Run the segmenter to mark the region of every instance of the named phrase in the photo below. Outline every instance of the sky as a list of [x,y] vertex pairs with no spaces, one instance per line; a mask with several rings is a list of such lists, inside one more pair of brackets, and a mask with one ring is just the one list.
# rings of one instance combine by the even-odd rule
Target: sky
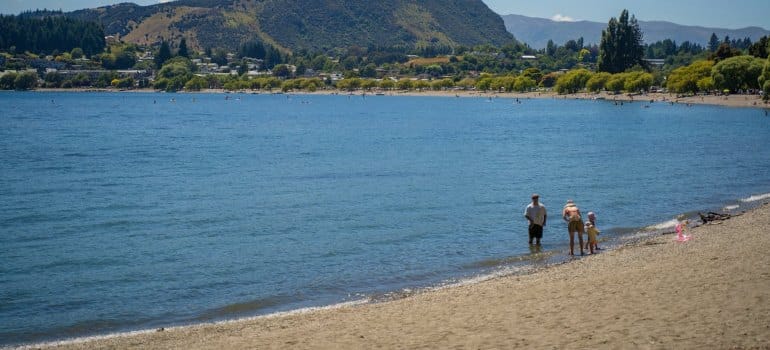
[[[622,10],[626,9],[639,20],[645,21],[660,20],[686,25],[694,25],[708,27],[736,29],[754,25],[770,30],[770,0],[642,0],[515,0],[483,0],[489,8],[501,15],[513,14],[567,21],[584,20],[606,23],[610,17],[618,17]],[[69,11],[86,8],[91,8],[123,2],[133,2],[144,6],[170,0],[0,0],[0,14],[17,14],[22,11],[47,8],[57,10]]]

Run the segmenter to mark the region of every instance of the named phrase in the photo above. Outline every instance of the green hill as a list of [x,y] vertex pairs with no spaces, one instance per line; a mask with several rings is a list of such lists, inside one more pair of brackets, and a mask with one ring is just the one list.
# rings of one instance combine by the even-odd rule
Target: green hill
[[480,0],[428,0],[414,1],[404,0],[378,1],[341,0],[305,1],[297,0],[181,0],[162,4],[143,6],[128,3],[71,12],[66,16],[102,23],[107,35],[119,34],[123,40],[148,45],[163,41],[176,41],[182,37],[187,38],[188,45],[199,49],[220,47],[234,50],[243,42],[255,39],[292,51],[306,49],[311,51],[355,46],[368,47],[403,47],[408,49],[430,46],[471,46],[481,44],[502,45],[515,40],[506,30],[503,20]]

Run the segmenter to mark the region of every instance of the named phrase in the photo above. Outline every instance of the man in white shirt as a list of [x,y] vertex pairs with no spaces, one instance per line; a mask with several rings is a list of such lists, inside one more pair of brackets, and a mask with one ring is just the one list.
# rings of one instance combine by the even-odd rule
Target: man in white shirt
[[536,193],[531,196],[532,201],[526,208],[524,214],[529,223],[529,244],[533,245],[533,238],[535,239],[536,245],[540,245],[540,241],[543,234],[543,227],[546,225],[547,215],[545,206],[539,203],[539,195]]

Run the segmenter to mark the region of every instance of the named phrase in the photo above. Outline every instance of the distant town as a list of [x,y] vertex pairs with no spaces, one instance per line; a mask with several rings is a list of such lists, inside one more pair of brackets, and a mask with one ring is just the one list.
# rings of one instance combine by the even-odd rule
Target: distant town
[[[187,46],[185,37],[175,42],[161,41],[147,47],[127,42],[115,35],[99,36],[101,29],[82,22],[52,18],[40,19],[21,16],[0,16],[0,24],[3,28],[63,28],[35,34],[34,38],[50,37],[74,28],[87,32],[86,39],[61,38],[72,41],[70,46],[86,43],[88,48],[77,46],[65,51],[60,49],[61,40],[38,42],[21,32],[15,33],[9,29],[0,42],[0,89],[10,90],[53,89],[147,89],[174,92],[220,89],[231,91],[313,91],[331,89],[347,91],[437,90],[466,90],[507,92],[554,91],[559,93],[594,92],[631,93],[666,91],[682,94],[711,93],[762,93],[766,99],[770,82],[769,41],[767,35],[754,43],[749,39],[718,38],[714,33],[706,46],[688,42],[678,43],[668,40],[644,45],[637,21],[624,10],[618,19],[612,18],[599,45],[584,45],[582,37],[559,45],[550,41],[545,49],[537,50],[517,41],[503,46],[483,45],[472,47],[424,47],[418,50],[351,47],[343,52],[290,52],[256,40],[243,43],[236,52],[217,48],[198,51]],[[623,36],[624,32],[635,32],[639,35]]]

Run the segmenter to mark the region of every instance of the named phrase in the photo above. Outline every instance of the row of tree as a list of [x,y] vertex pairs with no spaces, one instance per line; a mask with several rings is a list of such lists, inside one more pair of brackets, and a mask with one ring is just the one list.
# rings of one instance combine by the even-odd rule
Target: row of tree
[[741,55],[728,58],[717,62],[710,60],[700,60],[689,65],[675,69],[667,78],[667,88],[673,92],[686,93],[709,92],[715,90],[732,92],[754,90],[763,90],[766,97],[770,89],[770,57],[764,59],[748,55]]
[[[220,75],[199,76],[194,74],[194,67],[188,58],[177,57],[167,61],[159,71],[153,85],[146,79],[135,81],[131,78],[122,78],[114,72],[107,72],[93,80],[83,73],[67,79],[55,72],[45,74],[43,87],[102,87],[131,88],[136,85],[169,91],[199,91],[204,89],[251,90],[313,91],[326,88],[334,88],[346,91],[379,89],[384,90],[444,90],[455,89],[503,92],[527,92],[539,88],[552,88],[559,93],[595,92],[606,91],[617,93],[624,91],[630,93],[647,91],[662,79],[641,70],[617,73],[593,72],[586,69],[575,69],[565,73],[555,72],[544,74],[537,68],[530,68],[516,75],[497,75],[485,74],[478,78],[419,80],[404,78],[398,80],[386,79],[370,79],[354,77],[335,81],[329,79],[311,78],[283,79],[275,76],[255,78],[246,76]],[[748,55],[742,55],[720,61],[702,60],[673,71],[666,79],[666,86],[671,92],[682,93],[711,92],[717,90],[737,91],[763,88],[766,92],[770,90],[770,57],[764,60]],[[19,74],[8,73],[0,77],[0,89],[30,89],[37,86],[37,75],[31,71]]]
[[105,47],[105,35],[102,27],[93,22],[82,21],[59,16],[51,16],[43,18],[34,18],[23,14],[18,16],[13,15],[5,16],[0,14],[0,50],[13,53],[27,51],[37,53],[68,52],[75,48],[80,48],[88,56],[102,52]]
[[145,78],[137,80],[131,77],[121,77],[117,72],[111,71],[105,72],[94,78],[85,73],[80,73],[74,76],[67,77],[56,72],[50,72],[45,74],[41,82],[37,73],[28,71],[19,73],[13,72],[7,72],[0,77],[0,90],[30,90],[38,87],[53,88],[104,88],[111,87],[127,89],[151,87],[150,80]]

